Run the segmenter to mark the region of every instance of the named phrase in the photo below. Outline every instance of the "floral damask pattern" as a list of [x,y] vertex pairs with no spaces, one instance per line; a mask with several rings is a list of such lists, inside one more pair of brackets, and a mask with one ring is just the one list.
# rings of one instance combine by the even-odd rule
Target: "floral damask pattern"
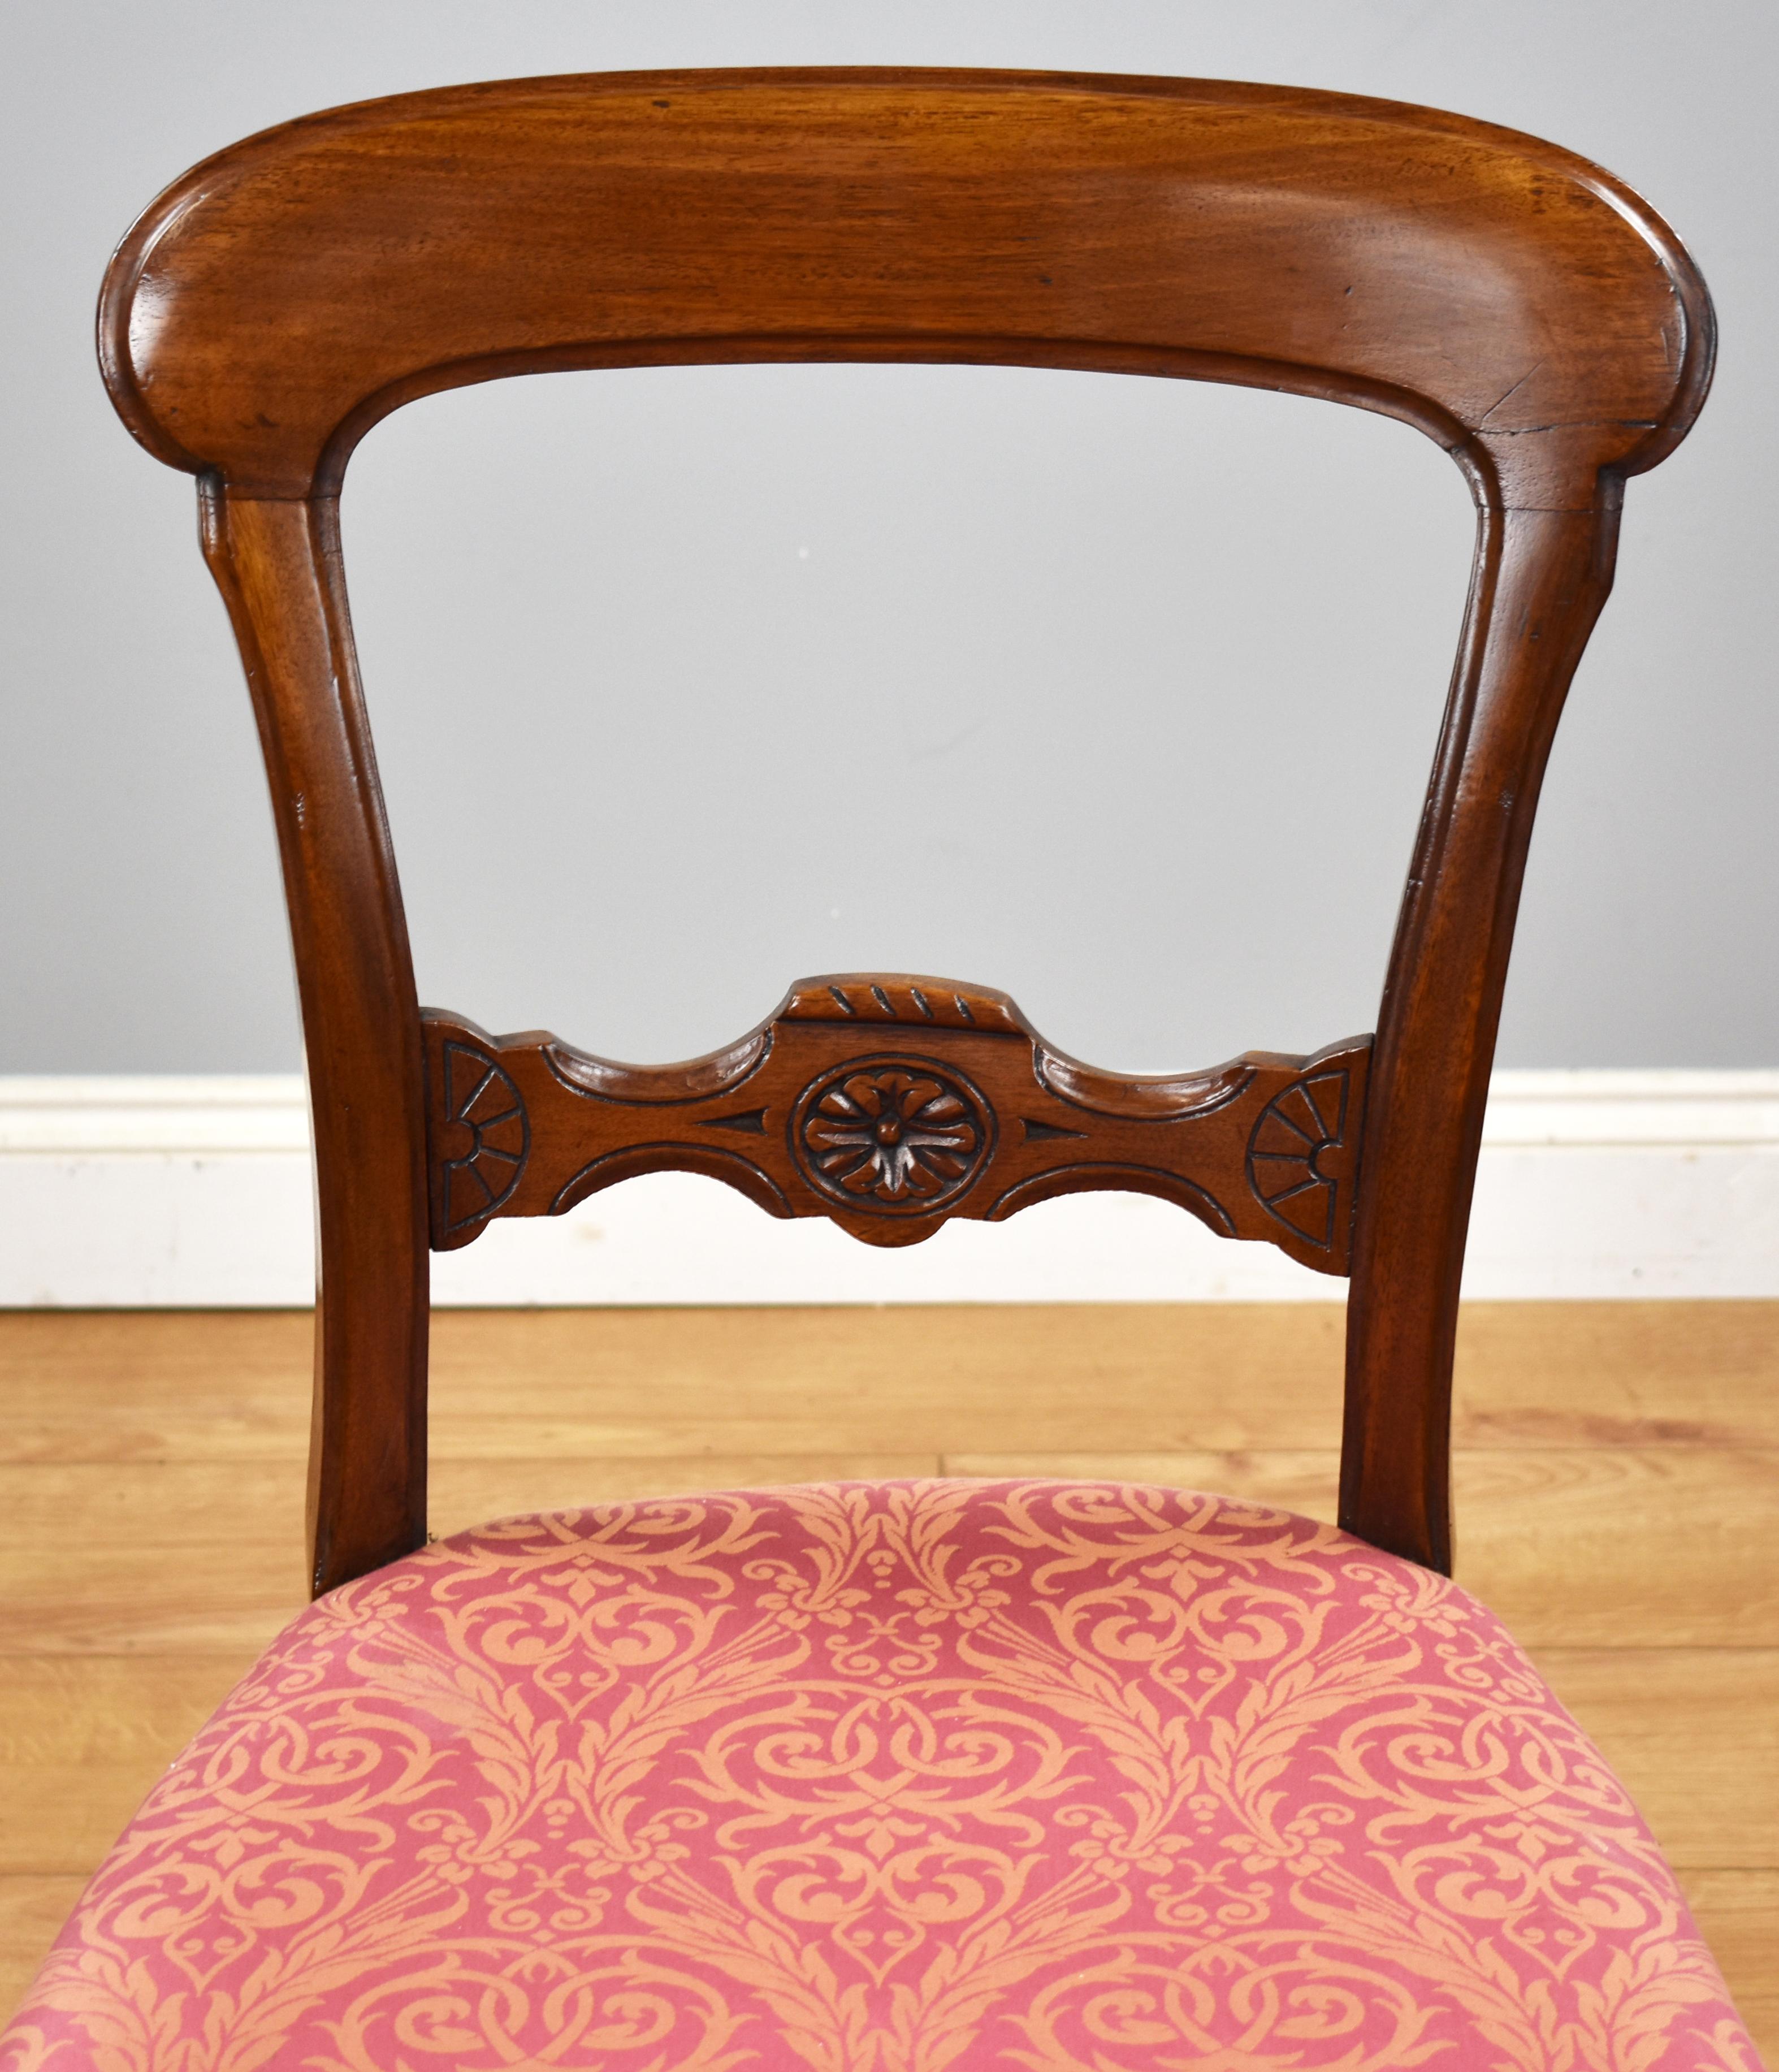
[[96,1878],[0,2048],[5,2072],[728,2072],[744,2066],[832,2072],[1756,2072],[1757,2060],[1654,1843],[1615,1778],[1494,1618],[1455,1585],[1304,1519],[1192,1494],[1120,1485],[935,1482],[827,1486],[630,1503],[503,1523],[427,1548],[319,1601],[288,1629],[155,1790]]

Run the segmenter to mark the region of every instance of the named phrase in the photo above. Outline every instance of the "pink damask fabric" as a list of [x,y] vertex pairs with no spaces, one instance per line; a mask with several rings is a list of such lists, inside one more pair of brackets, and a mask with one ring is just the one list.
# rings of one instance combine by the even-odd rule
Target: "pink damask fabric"
[[1458,1587],[1304,1519],[1189,1493],[1120,1485],[931,1482],[695,1496],[508,1521],[429,1548],[321,1601],[296,1619],[153,1794],[92,1885],[0,2048],[5,2072],[1152,2072],[1188,2066],[1220,2072],[1756,2072],[1757,2059],[1657,1848],[1621,1786],[1498,1622]]

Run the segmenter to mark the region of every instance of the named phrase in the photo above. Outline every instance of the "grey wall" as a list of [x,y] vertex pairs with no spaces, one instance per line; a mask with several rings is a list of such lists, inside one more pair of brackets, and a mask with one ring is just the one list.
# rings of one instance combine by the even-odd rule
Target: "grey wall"
[[[544,1022],[610,1055],[682,1056],[734,1036],[806,971],[906,967],[1007,985],[1056,1042],[1111,1065],[1203,1063],[1249,1044],[1294,1049],[1369,1026],[1462,599],[1472,515],[1457,472],[1406,427],[1319,404],[1167,383],[1009,370],[825,368],[635,371],[514,381],[428,400],[380,426],[355,459],[343,507],[359,631],[425,997],[500,1028]],[[91,304],[107,253],[138,209],[187,163],[240,135],[317,106],[476,76],[652,65],[824,62],[981,64],[1258,77],[1441,104],[1550,136],[1600,159],[1650,195],[1690,241],[1717,294],[1724,338],[1716,395],[1678,457],[1630,488],[1617,595],[1584,668],[1547,787],[1502,1042],[1506,1064],[1733,1066],[1776,1063],[1773,397],[1776,11],[1768,0],[910,0],[506,1],[11,0],[0,19],[6,211],[0,908],[6,971],[0,1071],[281,1071],[299,1054],[269,825],[238,666],[195,546],[191,485],[142,455],[113,419],[92,364]]]

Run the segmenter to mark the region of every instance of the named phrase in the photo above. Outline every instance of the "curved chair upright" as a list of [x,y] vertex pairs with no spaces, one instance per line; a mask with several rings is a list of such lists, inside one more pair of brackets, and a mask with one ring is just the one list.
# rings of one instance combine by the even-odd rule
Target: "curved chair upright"
[[[1752,2072],[1756,2058],[1649,1832],[1608,1770],[1496,1619],[1449,1580],[1448,1390],[1465,1234],[1510,935],[1542,773],[1568,683],[1610,584],[1623,487],[1685,435],[1709,383],[1713,320],[1701,280],[1661,220],[1610,175],[1555,146],[1451,114],[1320,92],[1191,81],[1008,73],[781,71],[545,78],[416,94],[313,116],[232,146],[171,187],[125,239],[105,284],[100,347],[112,398],[142,445],[199,479],[206,554],[231,611],[261,729],[305,1016],[321,1215],[310,1608],[277,1641],[148,1800],[87,1891],[0,2049],[5,2068],[633,2072],[1160,2072],[1165,2067]],[[1374,1036],[1148,1079],[1106,1072],[1060,1054],[991,989],[902,973],[822,976],[724,1052],[649,1068],[420,1008],[347,615],[336,499],[355,441],[403,402],[451,385],[554,368],[819,360],[1020,364],[1272,387],[1393,414],[1437,439],[1467,475],[1479,513],[1471,595]],[[724,1179],[776,1216],[826,1215],[863,1241],[896,1245],[1081,1188],[1138,1189],[1351,1284],[1340,1528],[1218,1496],[1095,1482],[854,1484],[602,1503],[425,1544],[428,1252],[665,1167]]]

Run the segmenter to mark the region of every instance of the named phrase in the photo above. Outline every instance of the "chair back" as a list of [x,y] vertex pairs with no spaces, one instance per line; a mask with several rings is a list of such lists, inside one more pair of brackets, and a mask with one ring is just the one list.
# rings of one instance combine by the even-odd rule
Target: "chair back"
[[[797,70],[554,77],[421,92],[314,115],[243,142],[198,166],[150,207],[113,258],[100,307],[101,360],[119,413],[152,454],[199,477],[206,553],[232,613],[261,731],[294,939],[314,1116],[320,1231],[310,1577],[318,1593],[409,1551],[424,1540],[428,1249],[470,1243],[495,1215],[554,1213],[632,1174],[677,1167],[728,1180],[774,1215],[825,1215],[869,1243],[910,1243],[955,1215],[996,1220],[1062,1191],[1110,1186],[1161,1194],[1229,1237],[1267,1240],[1317,1271],[1351,1277],[1341,1522],[1380,1546],[1448,1568],[1449,1386],[1464,1240],[1514,913],[1542,774],[1567,687],[1610,582],[1622,482],[1673,450],[1709,383],[1714,326],[1703,282],[1662,220],[1608,174],[1551,145],[1455,115],[1329,93],[1226,83],[1001,72]],[[552,368],[789,360],[976,362],[1165,375],[1292,391],[1401,417],[1444,446],[1469,479],[1480,514],[1469,604],[1374,1037],[1156,1079],[1102,1072],[1057,1053],[999,993],[907,974],[844,974],[802,982],[763,1025],[715,1056],[659,1069],[614,1065],[536,1031],[506,1038],[420,1007],[350,631],[336,516],[345,464],[365,430],[405,401],[454,385]]]

